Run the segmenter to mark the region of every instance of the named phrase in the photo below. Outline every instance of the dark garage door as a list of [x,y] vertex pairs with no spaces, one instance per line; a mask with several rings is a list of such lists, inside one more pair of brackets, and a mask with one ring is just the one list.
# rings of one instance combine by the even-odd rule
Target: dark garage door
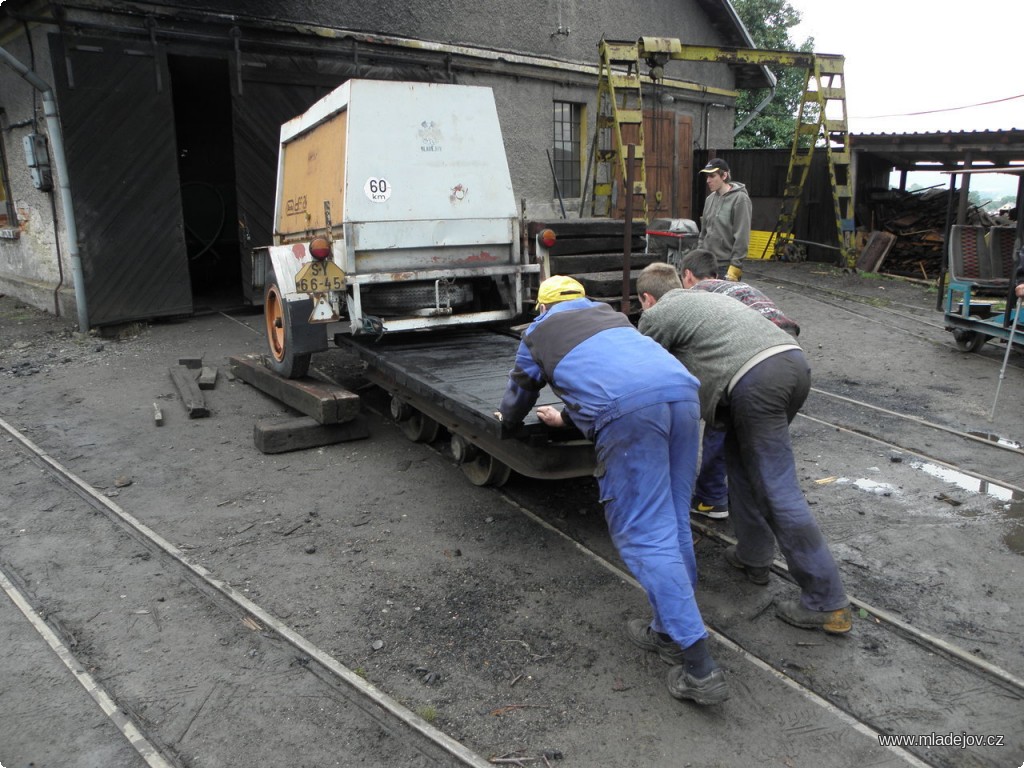
[[188,314],[193,311],[188,266],[184,242],[170,83],[161,48],[155,57],[111,39],[65,39],[55,33],[49,37],[54,62],[66,62],[66,67],[55,66],[55,81],[64,132],[70,180],[78,226],[90,323],[95,326],[156,317]]

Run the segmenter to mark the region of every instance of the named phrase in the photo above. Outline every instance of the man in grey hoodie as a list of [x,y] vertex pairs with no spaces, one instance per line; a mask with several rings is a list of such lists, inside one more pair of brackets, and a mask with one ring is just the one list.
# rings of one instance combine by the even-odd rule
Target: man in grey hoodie
[[752,205],[744,184],[732,180],[730,168],[724,160],[715,157],[699,173],[707,175],[708,196],[705,201],[697,247],[711,251],[715,255],[718,266],[718,274],[731,281],[739,281],[742,276],[742,264],[749,248]]

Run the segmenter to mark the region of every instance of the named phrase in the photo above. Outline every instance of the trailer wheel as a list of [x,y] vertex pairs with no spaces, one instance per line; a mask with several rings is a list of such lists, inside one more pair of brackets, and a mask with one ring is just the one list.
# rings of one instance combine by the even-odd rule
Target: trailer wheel
[[989,337],[985,334],[973,331],[955,330],[953,333],[955,342],[959,350],[966,352],[977,352],[988,341]]
[[307,374],[310,365],[311,353],[295,353],[294,348],[293,330],[290,321],[288,305],[284,300],[276,281],[268,278],[265,292],[264,311],[269,352],[269,367],[278,374],[288,379],[301,378]]
[[406,419],[398,422],[404,434],[413,442],[430,443],[437,439],[440,429],[439,423],[416,409],[412,409],[410,416]]
[[479,486],[490,486],[499,487],[503,485],[509,480],[511,473],[511,468],[507,465],[483,451],[478,451],[472,459],[466,461],[460,465],[463,472],[472,484]]

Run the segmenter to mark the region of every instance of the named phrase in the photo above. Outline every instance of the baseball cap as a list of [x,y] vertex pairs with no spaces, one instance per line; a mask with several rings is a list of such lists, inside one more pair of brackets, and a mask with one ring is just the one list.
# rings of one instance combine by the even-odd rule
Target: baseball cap
[[551,304],[586,296],[584,286],[571,277],[557,275],[545,279],[540,285],[538,289],[536,308],[543,304]]
[[711,159],[706,166],[700,170],[700,173],[731,172],[727,163],[723,160],[719,158]]

